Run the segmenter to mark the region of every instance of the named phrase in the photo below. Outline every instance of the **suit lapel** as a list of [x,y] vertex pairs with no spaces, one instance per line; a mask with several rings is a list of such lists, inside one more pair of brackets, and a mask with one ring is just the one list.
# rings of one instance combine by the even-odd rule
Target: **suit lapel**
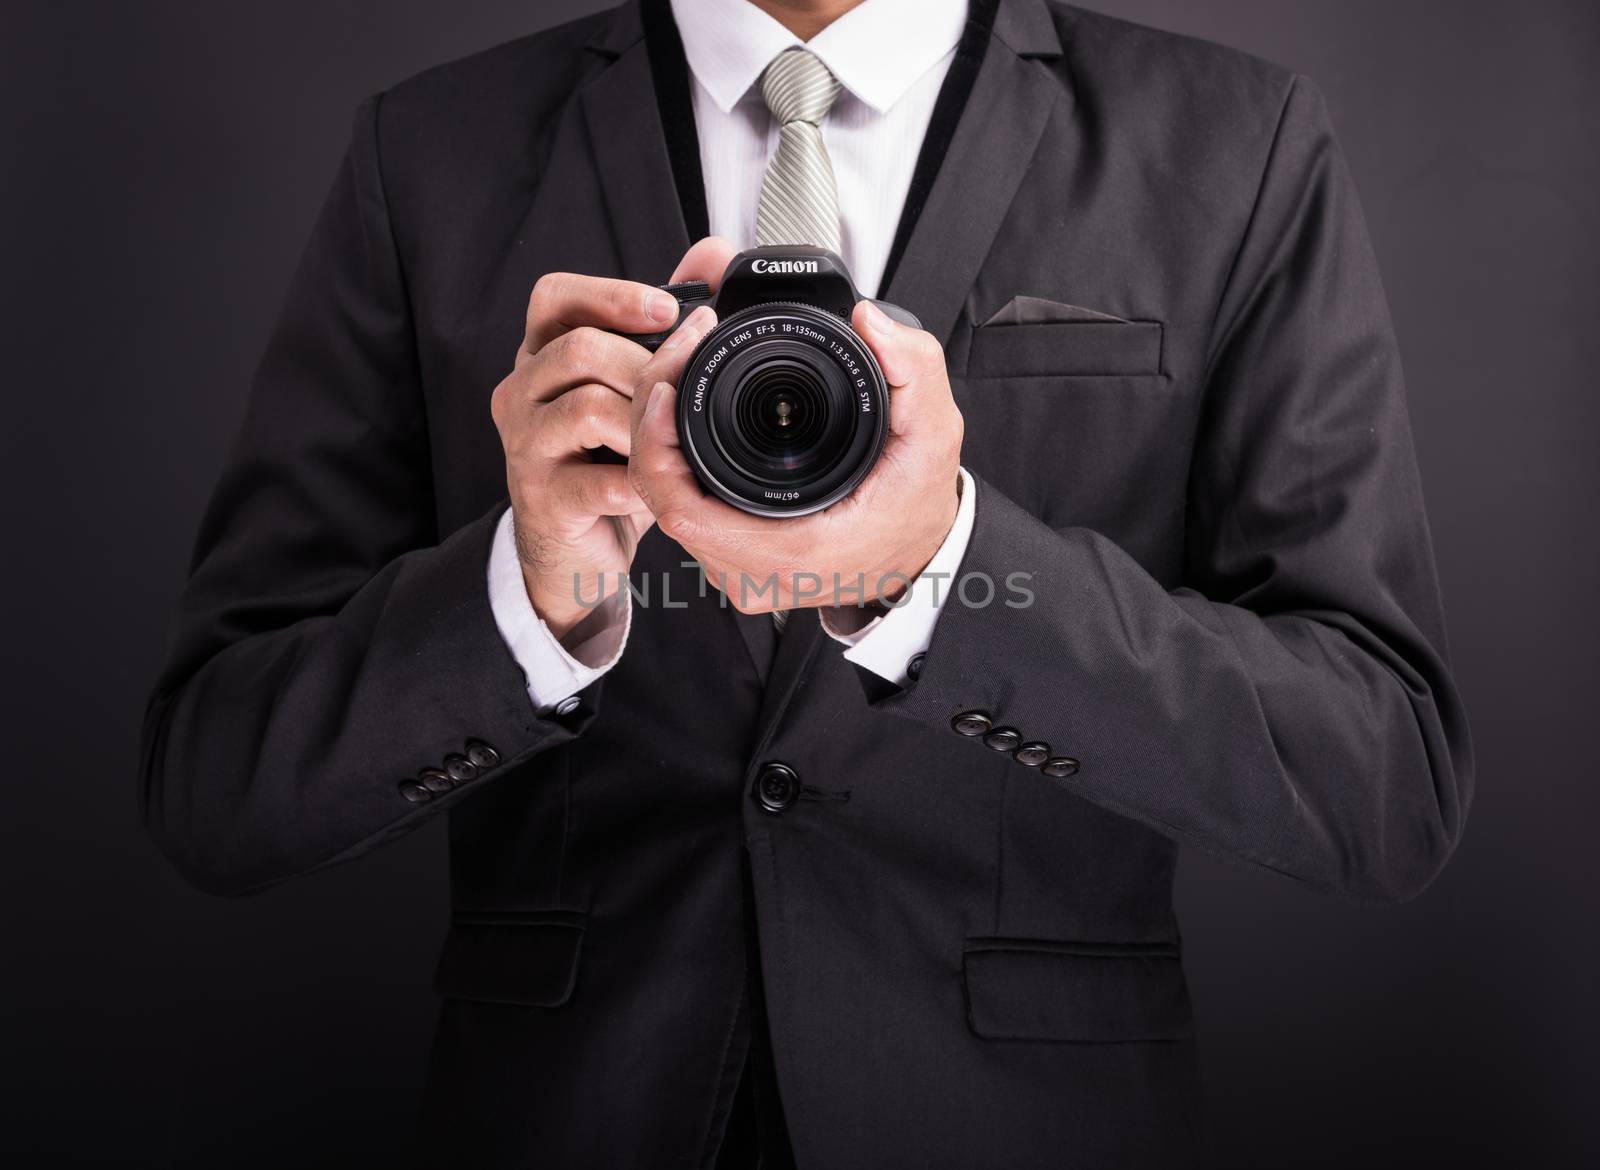
[[579,96],[605,206],[622,264],[621,276],[649,283],[664,283],[690,243],[672,172],[637,1],[631,0],[614,11],[609,22],[589,45],[590,50],[611,58],[611,64],[585,84]]
[[[764,745],[797,689],[805,683],[819,648],[827,638],[821,628],[818,609],[807,608],[790,611],[783,634],[777,637],[776,653],[772,656],[770,671],[762,677],[765,685],[758,742]],[[770,614],[755,615],[772,632]]]
[[[1063,91],[1055,78],[1033,58],[1060,56],[1060,42],[1043,0],[1001,0],[990,42],[954,136],[884,298],[913,310],[935,337],[946,342]],[[798,687],[803,686],[825,638],[815,608],[791,613],[768,674],[761,722],[763,743]]]
[[949,148],[884,298],[913,311],[933,336],[948,344],[962,307],[1032,159],[1046,125],[1064,92],[1056,78],[1034,58],[1059,56],[1062,46],[1042,0],[1002,0],[989,43]]
[[769,614],[742,614],[730,607],[730,612],[743,639],[757,673],[764,684],[768,682],[773,665],[778,636]]
[[[581,88],[579,99],[606,215],[618,253],[619,275],[648,283],[665,282],[689,245],[688,230],[669,156],[664,127],[637,0],[632,0],[617,8],[587,48],[611,62]],[[766,681],[773,661],[774,631],[766,615],[742,615],[728,606],[726,611],[738,630],[758,677]],[[691,572],[676,567],[689,556],[674,544],[672,553],[660,558],[662,570],[681,578],[676,587],[681,590],[697,588]],[[665,540],[652,530],[651,538]]]

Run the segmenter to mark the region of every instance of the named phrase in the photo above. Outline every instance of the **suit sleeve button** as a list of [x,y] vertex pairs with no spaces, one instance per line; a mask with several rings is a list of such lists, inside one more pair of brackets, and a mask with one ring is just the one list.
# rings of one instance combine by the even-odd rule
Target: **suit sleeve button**
[[1010,753],[1016,750],[1022,742],[1022,736],[1016,729],[1008,727],[998,727],[988,732],[983,738],[984,744],[991,749],[998,752]]
[[1013,758],[1019,763],[1030,768],[1042,766],[1050,755],[1050,748],[1047,743],[1035,741],[1023,744],[1014,751]]
[[581,700],[576,694],[559,701],[554,708],[554,713],[561,716],[566,716],[576,712],[581,704]]
[[926,657],[926,653],[917,653],[911,657],[906,666],[906,673],[908,680],[914,682],[919,679],[924,667]]
[[466,757],[473,765],[481,770],[486,770],[496,767],[500,762],[499,754],[489,745],[477,740],[468,741],[466,749]]
[[1055,778],[1067,778],[1079,772],[1079,761],[1073,758],[1061,756],[1062,757],[1053,757],[1046,761],[1041,768],[1042,774]]
[[989,730],[992,725],[992,720],[986,712],[974,710],[959,714],[952,719],[951,726],[958,734],[968,737],[974,737],[982,735]]
[[478,769],[465,755],[453,754],[446,757],[443,762],[444,770],[452,781],[458,784],[472,780],[478,773]]
[[407,801],[414,804],[425,803],[432,799],[432,794],[418,782],[408,779],[399,784],[400,795]]
[[449,774],[440,769],[430,768],[419,772],[418,780],[428,792],[437,795],[448,792],[453,787],[455,782]]

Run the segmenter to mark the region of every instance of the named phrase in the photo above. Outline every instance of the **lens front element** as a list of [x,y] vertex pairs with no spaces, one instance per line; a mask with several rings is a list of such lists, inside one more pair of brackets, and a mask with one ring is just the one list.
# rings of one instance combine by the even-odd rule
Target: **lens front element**
[[[713,406],[713,433],[731,461],[751,478],[773,487],[789,487],[814,481],[832,468],[848,449],[853,421],[849,390],[841,374],[831,366],[820,369],[802,353],[761,356]],[[762,348],[768,350],[795,344],[775,341]]]
[[822,509],[849,494],[866,475],[880,452],[887,425],[887,392],[883,377],[869,351],[845,322],[809,305],[768,303],[731,316],[704,339],[689,362],[679,388],[679,430],[684,449],[703,484],[716,495],[744,510],[763,515],[797,515]]

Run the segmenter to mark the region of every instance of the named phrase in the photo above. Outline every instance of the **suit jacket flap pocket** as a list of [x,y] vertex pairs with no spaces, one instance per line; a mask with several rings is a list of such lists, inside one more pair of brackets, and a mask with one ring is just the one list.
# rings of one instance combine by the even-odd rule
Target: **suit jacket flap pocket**
[[446,997],[536,1007],[552,1007],[567,1003],[575,986],[584,930],[580,922],[493,918],[460,920],[455,920],[449,932],[434,975],[437,992]]
[[968,939],[963,963],[969,1023],[973,1032],[986,1039],[1109,1042],[1173,1040],[1192,1034],[1192,1015],[1177,949],[1168,944],[1108,944],[1006,939]]
[[967,370],[968,377],[1135,376],[1160,374],[1163,325],[1153,321],[1078,320],[1045,323],[984,325],[973,332]]

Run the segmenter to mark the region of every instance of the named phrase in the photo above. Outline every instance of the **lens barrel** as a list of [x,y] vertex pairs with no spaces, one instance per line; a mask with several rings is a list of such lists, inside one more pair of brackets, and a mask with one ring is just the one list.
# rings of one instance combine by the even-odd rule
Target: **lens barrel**
[[870,351],[844,320],[816,307],[799,303],[766,303],[737,312],[718,324],[696,348],[679,383],[678,418],[680,441],[686,456],[706,489],[744,512],[767,516],[796,516],[820,510],[845,497],[861,483],[879,456],[887,433],[888,396],[886,382]]

